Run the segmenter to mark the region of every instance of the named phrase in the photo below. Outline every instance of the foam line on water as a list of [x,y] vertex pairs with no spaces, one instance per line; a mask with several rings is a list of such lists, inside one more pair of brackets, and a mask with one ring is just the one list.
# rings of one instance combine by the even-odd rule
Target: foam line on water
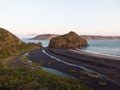
[[89,51],[81,49],[76,48],[78,49],[75,50],[79,50],[90,53],[102,55],[114,57],[120,57],[120,56],[107,54],[95,52],[93,51]]

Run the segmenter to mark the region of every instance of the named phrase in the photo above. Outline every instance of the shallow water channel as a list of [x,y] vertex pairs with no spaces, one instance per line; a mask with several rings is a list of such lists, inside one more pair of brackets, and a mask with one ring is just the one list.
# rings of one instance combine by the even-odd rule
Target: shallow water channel
[[42,67],[42,69],[48,72],[53,73],[60,76],[67,78],[71,78],[74,79],[76,78],[72,76],[59,71],[55,69],[50,68]]

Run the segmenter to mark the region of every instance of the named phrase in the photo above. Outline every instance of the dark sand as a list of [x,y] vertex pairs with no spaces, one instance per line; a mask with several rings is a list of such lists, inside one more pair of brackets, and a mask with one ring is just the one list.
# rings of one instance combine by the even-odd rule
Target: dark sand
[[[120,90],[120,58],[118,57],[104,56],[106,55],[92,54],[87,52],[74,50],[70,49],[59,49],[43,48],[44,49],[40,49],[30,52],[29,54],[29,58],[31,61],[39,63],[41,66],[51,68],[58,70],[62,72],[73,76],[82,83],[86,84],[87,85],[96,89],[97,90]],[[66,62],[77,65],[78,66],[83,66],[96,72],[98,72],[105,76],[102,78],[98,75],[91,73],[88,72],[80,68],[74,66],[68,65],[60,61],[55,60],[57,59],[52,58],[44,53],[43,52],[42,50],[45,50],[48,54],[53,56]]]

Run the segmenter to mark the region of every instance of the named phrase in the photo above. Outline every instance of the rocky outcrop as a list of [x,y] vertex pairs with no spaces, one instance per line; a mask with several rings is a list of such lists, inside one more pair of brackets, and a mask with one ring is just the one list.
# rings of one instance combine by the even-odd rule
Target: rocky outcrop
[[42,47],[42,45],[40,43],[36,44],[31,43],[27,44],[26,43],[22,41],[14,35],[8,31],[2,28],[0,28],[0,58],[9,56],[21,51],[23,51],[27,49],[30,49],[34,47],[37,48],[38,47]]
[[74,48],[72,49],[76,48],[81,47],[89,45],[88,44],[86,40],[78,35],[74,32],[69,32],[68,34],[62,35],[54,38],[50,40],[49,47],[52,48]]

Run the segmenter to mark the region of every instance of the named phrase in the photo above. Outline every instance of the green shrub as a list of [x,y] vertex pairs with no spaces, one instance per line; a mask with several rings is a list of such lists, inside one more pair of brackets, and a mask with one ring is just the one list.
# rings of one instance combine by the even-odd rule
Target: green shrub
[[39,69],[39,72],[38,70],[34,70],[34,71],[26,67],[13,67],[15,68],[1,69],[0,70],[0,90],[90,90],[92,89],[80,84],[76,81],[75,80],[67,79],[60,77],[57,76],[49,73],[43,73],[45,72],[41,70],[43,69]]

